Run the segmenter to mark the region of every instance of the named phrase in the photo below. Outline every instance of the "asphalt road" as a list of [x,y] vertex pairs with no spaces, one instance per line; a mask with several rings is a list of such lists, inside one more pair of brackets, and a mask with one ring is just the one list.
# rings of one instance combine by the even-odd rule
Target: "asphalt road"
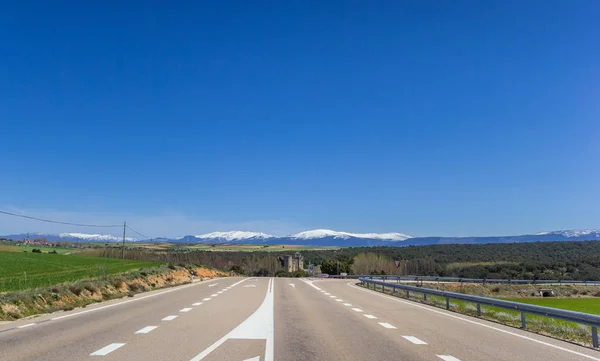
[[376,293],[356,287],[351,280],[327,280],[311,281],[298,279],[244,278],[225,278],[142,294],[133,297],[102,303],[82,309],[42,316],[0,325],[0,361],[37,360],[41,361],[104,360],[258,361],[327,360],[442,360],[446,361],[515,360],[535,361],[600,360],[600,352],[542,336]]

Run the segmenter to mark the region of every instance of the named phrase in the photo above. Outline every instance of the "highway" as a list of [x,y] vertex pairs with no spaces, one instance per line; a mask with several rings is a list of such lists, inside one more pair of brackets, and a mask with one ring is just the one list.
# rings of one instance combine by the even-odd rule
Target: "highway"
[[362,289],[354,285],[357,280],[311,280],[280,278],[221,278],[137,295],[133,297],[101,303],[80,309],[0,324],[0,361],[34,360],[38,361],[107,360],[151,361],[155,360],[208,361],[376,360],[435,361],[525,360],[530,361],[600,360],[600,352],[543,336]]

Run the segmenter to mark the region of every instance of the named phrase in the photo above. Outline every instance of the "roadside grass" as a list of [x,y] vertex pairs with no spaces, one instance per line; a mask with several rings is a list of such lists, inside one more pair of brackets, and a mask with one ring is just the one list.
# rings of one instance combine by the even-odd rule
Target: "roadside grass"
[[[526,330],[590,347],[592,346],[591,340],[592,336],[590,326],[580,324],[536,315],[526,314]],[[480,305],[481,315],[479,318],[517,328],[521,327],[521,312],[496,307]],[[425,301],[424,294],[420,292],[411,292],[408,298],[405,290],[399,290],[395,293],[390,289],[386,288],[385,293],[389,295],[422,303],[441,308],[446,308],[446,300],[444,297],[428,295]],[[477,317],[477,307],[475,303],[450,299],[450,311]],[[587,311],[582,311],[581,305],[576,305],[578,302],[563,302],[570,300],[566,299],[562,302],[555,302],[554,306],[539,303],[535,303],[536,299],[527,299],[531,302],[523,302],[524,303],[537,304],[542,306],[558,308],[564,308],[555,305],[566,304],[571,307],[566,309],[575,310],[581,312],[594,313]],[[588,310],[597,308],[600,300],[589,298],[587,302],[581,303],[588,306]],[[510,299],[511,301],[522,302],[523,299]],[[381,287],[378,286],[376,290],[381,291]],[[573,299],[573,301],[583,300],[585,299]],[[551,301],[559,301],[562,299],[555,299]],[[577,310],[572,307],[580,306]]]
[[160,262],[137,261],[117,259],[41,253],[9,252],[0,252],[0,292],[23,290],[31,288],[50,286],[60,283],[104,277],[108,275],[122,273],[142,268],[159,266]]
[[540,297],[536,298],[507,298],[506,300],[548,307],[564,309],[573,311],[593,314],[600,315],[600,299],[591,297],[585,298],[584,297],[578,298],[559,298],[549,297],[543,298]]

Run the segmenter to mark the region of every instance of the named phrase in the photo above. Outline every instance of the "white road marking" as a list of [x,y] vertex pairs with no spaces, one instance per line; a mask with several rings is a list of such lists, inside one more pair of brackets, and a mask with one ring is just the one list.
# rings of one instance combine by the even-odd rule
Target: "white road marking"
[[378,324],[388,329],[396,329],[396,327],[388,323],[380,322]]
[[221,294],[225,291],[218,291],[217,294]]
[[169,321],[173,320],[179,316],[173,315],[170,316],[168,316],[162,319],[162,321]]
[[320,290],[320,292],[325,293],[327,291],[323,290]]
[[289,285],[293,287],[294,288],[295,288],[295,284],[291,283]]
[[16,328],[23,328],[30,327],[36,325],[36,323],[28,323],[30,324],[21,325],[23,326],[19,326]]
[[274,361],[274,281],[273,277],[269,281],[268,289],[263,302],[256,311],[243,322],[227,334],[190,360],[191,361],[200,361],[229,339],[265,339],[266,341],[264,361]]
[[254,358],[243,360],[246,361],[260,361],[260,356],[255,356],[257,357],[252,357]]
[[219,284],[217,283],[212,283],[214,284],[210,284],[209,287],[213,287]]
[[217,294],[212,294],[211,297],[216,297],[219,295]]
[[566,352],[596,361],[600,361],[600,359],[583,353],[572,350],[556,345],[523,335],[489,325],[459,316],[423,306],[415,302],[402,300],[395,297],[389,296],[361,288],[363,287],[355,286],[350,281],[347,285],[363,292],[367,292],[373,295],[389,299],[393,301],[398,302],[445,316],[480,326],[523,339]]
[[330,295],[330,293],[323,293],[326,295]]
[[362,312],[364,311],[359,308],[352,308],[353,311],[358,312]]
[[248,285],[243,286],[246,288],[255,287],[256,287],[254,284],[250,284]]
[[336,299],[337,302],[343,302],[343,300],[341,299]]
[[344,306],[352,306],[352,304],[348,303],[344,303]]
[[365,318],[372,319],[377,319],[377,317],[369,314],[367,314],[363,316],[367,317]]
[[438,357],[445,361],[461,361],[459,359],[449,355],[437,355],[437,357]]
[[[79,312],[56,317],[52,318],[51,321],[67,318],[98,311],[109,308],[126,304],[132,302],[134,302],[149,298],[154,297],[168,293],[204,284],[209,281],[202,281],[195,283],[176,287],[160,292],[149,295],[127,300],[117,303],[107,305],[89,309]],[[247,280],[248,279],[244,279],[236,283],[236,285]]]
[[426,345],[427,343],[413,336],[402,336],[402,337],[411,342],[415,344],[422,345]]
[[125,345],[125,343],[113,343],[105,347],[90,354],[90,356],[104,356],[108,354]]
[[332,295],[331,294],[330,298],[336,298],[336,296]]
[[147,326],[135,332],[135,334],[146,334],[157,328],[159,326]]
[[191,308],[184,308],[179,311],[180,312],[188,312],[193,309]]
[[199,306],[203,304],[202,302],[197,302],[192,304],[194,306]]
[[203,301],[207,301],[211,300],[211,298],[204,298]]

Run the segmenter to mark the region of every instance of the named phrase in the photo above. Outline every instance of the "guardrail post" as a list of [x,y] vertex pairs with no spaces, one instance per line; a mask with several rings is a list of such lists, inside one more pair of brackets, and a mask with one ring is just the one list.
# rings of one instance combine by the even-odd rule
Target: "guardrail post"
[[522,323],[521,329],[525,329],[526,327],[526,316],[525,312],[521,311],[521,325]]
[[427,301],[427,294],[425,293],[423,293],[423,297],[424,301]]
[[382,293],[385,293],[385,285],[382,285]]
[[410,298],[410,289],[409,291],[407,288],[406,293],[407,298]]
[[450,308],[450,301],[449,297],[446,297],[446,309],[449,310]]
[[598,334],[597,330],[597,326],[592,326],[592,341],[594,349],[599,347]]
[[481,304],[479,303],[477,303],[477,317],[481,317]]

